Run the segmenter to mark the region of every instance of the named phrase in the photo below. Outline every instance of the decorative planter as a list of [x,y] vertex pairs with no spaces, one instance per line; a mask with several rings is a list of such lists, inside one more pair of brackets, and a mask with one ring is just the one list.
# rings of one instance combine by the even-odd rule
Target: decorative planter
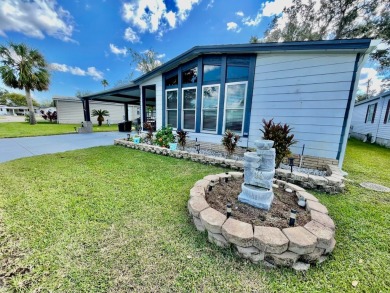
[[169,143],[169,149],[172,150],[176,150],[177,148],[177,143]]
[[140,137],[135,137],[134,136],[133,141],[135,144],[139,144],[140,142]]

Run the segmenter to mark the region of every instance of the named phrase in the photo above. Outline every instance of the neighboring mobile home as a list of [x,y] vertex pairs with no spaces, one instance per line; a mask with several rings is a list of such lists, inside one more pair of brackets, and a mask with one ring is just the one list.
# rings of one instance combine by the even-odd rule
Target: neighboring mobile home
[[371,142],[390,147],[390,91],[387,91],[373,98],[356,103],[353,113],[350,131],[351,136],[365,141],[368,137],[371,138]]
[[[83,106],[82,102],[79,98],[69,97],[60,97],[58,96],[53,98],[56,106],[58,119],[57,122],[63,124],[74,124],[81,123],[84,119]],[[96,101],[92,101],[90,104],[91,113],[93,109],[100,110],[100,109],[109,111],[109,116],[105,118],[104,124],[110,123],[111,124],[116,124],[123,121],[125,112],[124,105],[116,103],[108,102]],[[128,105],[129,120],[134,120],[140,116],[139,106]],[[97,117],[92,117],[91,121],[97,125]]]
[[344,157],[351,117],[360,70],[368,53],[374,49],[376,43],[369,39],[344,40],[250,44],[203,46],[197,46],[136,79],[129,85],[85,96],[83,100],[85,112],[85,120],[89,121],[90,102],[95,101],[115,102],[127,105],[135,104],[141,106],[141,121],[148,121],[147,106],[153,106],[156,110],[156,122],[157,128],[168,125],[189,131],[191,139],[198,138],[199,141],[220,143],[225,130],[230,129],[241,135],[240,145],[252,147],[255,140],[261,138],[262,119],[290,124],[298,143],[291,148],[294,153],[300,153],[304,144],[306,155],[338,160],[341,167]]

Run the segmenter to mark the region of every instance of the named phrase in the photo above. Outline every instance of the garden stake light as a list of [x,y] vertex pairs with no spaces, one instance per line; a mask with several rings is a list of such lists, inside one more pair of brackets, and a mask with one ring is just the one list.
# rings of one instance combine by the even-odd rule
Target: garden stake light
[[127,140],[130,141],[130,134],[127,134]]
[[[225,177],[225,183],[229,182],[228,181],[228,177]],[[229,175],[229,173],[227,172],[224,174]]]
[[197,137],[196,140],[195,148],[198,154],[200,153],[200,145],[197,140]]
[[293,226],[295,225],[296,215],[297,211],[292,209],[290,213],[289,226]]
[[231,216],[232,212],[232,204],[229,202],[228,202],[226,207],[227,209],[227,218],[229,218]]
[[294,159],[295,158],[291,157],[289,158],[288,159],[289,165],[291,168],[291,172],[292,174],[294,163]]

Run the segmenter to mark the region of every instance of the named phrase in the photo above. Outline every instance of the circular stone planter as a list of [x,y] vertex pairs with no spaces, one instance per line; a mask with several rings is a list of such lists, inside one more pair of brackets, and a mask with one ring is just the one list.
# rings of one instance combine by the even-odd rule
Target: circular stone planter
[[223,184],[228,180],[236,180],[243,177],[243,172],[230,172],[207,176],[196,182],[190,192],[190,198],[188,202],[188,207],[190,214],[197,229],[202,232],[207,231],[209,241],[221,247],[235,246],[238,255],[255,263],[263,263],[270,267],[281,266],[291,267],[297,270],[307,270],[310,265],[323,262],[334,249],[336,242],[334,238],[335,232],[335,224],[328,214],[327,208],[320,203],[318,199],[299,186],[279,180],[275,180],[275,184],[283,188],[290,188],[298,199],[298,197],[304,198],[306,202],[306,209],[310,212],[311,221],[304,226],[292,227],[281,229],[273,227],[257,226],[231,218],[210,207],[205,198],[208,188],[217,184]]

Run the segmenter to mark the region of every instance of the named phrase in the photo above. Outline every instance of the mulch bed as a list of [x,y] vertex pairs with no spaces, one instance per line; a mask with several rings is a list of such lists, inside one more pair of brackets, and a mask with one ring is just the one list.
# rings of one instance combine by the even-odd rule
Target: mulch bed
[[276,227],[281,229],[289,227],[288,223],[291,209],[293,209],[297,211],[295,226],[303,226],[311,220],[310,213],[298,205],[295,193],[288,193],[281,188],[273,189],[274,197],[270,210],[268,211],[256,208],[244,203],[238,202],[238,196],[241,192],[241,184],[243,183],[243,179],[239,180],[236,180],[214,186],[212,191],[206,193],[206,200],[210,206],[223,214],[226,214],[226,206],[228,202],[232,203],[232,218],[258,226],[263,226]]

